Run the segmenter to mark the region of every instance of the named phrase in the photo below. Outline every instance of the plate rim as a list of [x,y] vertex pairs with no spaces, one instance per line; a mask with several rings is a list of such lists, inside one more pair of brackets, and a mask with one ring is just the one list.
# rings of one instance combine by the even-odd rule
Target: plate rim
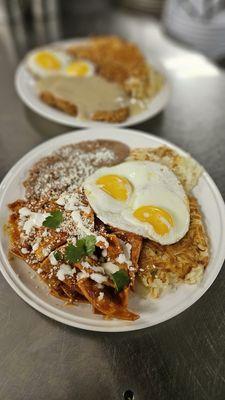
[[[26,55],[36,49],[46,48],[50,46],[66,46],[70,43],[78,43],[86,42],[88,38],[82,37],[84,38],[67,39],[59,41],[47,43],[42,46],[38,46],[26,53],[24,57],[17,66],[14,78],[14,85],[18,96],[26,106],[41,117],[53,122],[72,128],[86,128],[106,127],[125,127],[137,125],[153,118],[165,109],[169,101],[172,90],[172,85],[167,72],[158,58],[151,55],[151,60],[145,53],[145,58],[162,73],[165,79],[165,83],[160,91],[156,94],[155,99],[157,99],[157,96],[164,95],[161,105],[157,107],[156,111],[151,115],[149,115],[149,108],[142,113],[137,114],[136,118],[133,122],[130,116],[127,120],[120,123],[111,123],[87,120],[82,121],[79,117],[75,117],[75,122],[74,124],[67,120],[67,117],[72,117],[59,110],[53,109],[59,115],[55,116],[51,114],[52,108],[46,104],[41,104],[46,106],[46,111],[44,111],[35,105],[32,100],[29,99],[24,92],[24,87],[22,78],[22,74],[26,72],[25,61]],[[143,113],[147,114],[141,118]]]
[[[140,325],[134,325],[108,326],[104,326],[104,320],[100,321],[98,320],[85,323],[84,320],[89,318],[76,317],[81,322],[71,321],[69,315],[65,318],[62,311],[57,309],[52,305],[46,303],[25,286],[18,277],[15,283],[15,273],[12,268],[10,263],[2,247],[2,242],[0,242],[0,270],[6,280],[19,297],[20,297],[28,304],[41,313],[59,322],[78,328],[91,331],[108,332],[116,333],[121,332],[138,330],[153,326],[166,321],[178,315],[187,309],[200,299],[213,283],[221,270],[225,256],[225,248],[220,245],[220,252],[217,256],[217,267],[216,271],[208,283],[205,287],[199,288],[197,292],[192,295],[190,304],[180,307],[179,304],[170,311],[168,316],[158,318],[153,322],[144,320]],[[48,140],[36,146],[17,161],[8,172],[3,179],[0,185],[0,207],[5,193],[7,193],[7,187],[13,177],[15,171],[20,167],[26,168],[26,164],[36,152],[40,152],[42,148],[49,147],[49,154],[52,151],[51,144],[56,145],[53,147],[61,146],[63,138],[74,140],[73,137],[82,138],[83,133],[90,134],[90,141],[93,129],[81,129],[71,131]],[[153,140],[156,145],[164,144],[176,150],[181,154],[188,155],[188,153],[172,143],[168,141],[151,134],[142,132],[137,130],[123,129],[109,127],[108,130],[116,130],[124,134],[130,134],[134,136],[143,136],[144,138]],[[219,213],[221,217],[221,224],[225,217],[225,205],[221,193],[213,180],[208,173],[204,170],[203,175],[207,182],[216,202]],[[100,131],[105,132],[106,128],[98,128],[94,131]],[[222,229],[222,234],[221,241],[225,240],[225,233]],[[45,306],[40,306],[41,302]]]

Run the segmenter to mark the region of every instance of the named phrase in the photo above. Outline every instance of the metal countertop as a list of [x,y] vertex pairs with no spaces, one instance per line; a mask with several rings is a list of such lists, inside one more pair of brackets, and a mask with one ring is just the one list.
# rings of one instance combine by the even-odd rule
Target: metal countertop
[[[0,400],[73,400],[123,400],[123,391],[132,388],[136,400],[221,400],[225,398],[225,272],[224,267],[213,285],[201,299],[186,311],[171,320],[145,330],[118,334],[88,332],[68,327],[47,318],[30,307],[17,296],[0,275]],[[0,166],[1,178],[19,158],[36,145],[69,129],[43,119],[26,108],[17,97],[14,88],[14,75],[17,64],[26,51],[34,46],[50,41],[73,36],[84,36],[91,33],[117,33],[137,42],[149,56],[157,57],[162,63],[170,77],[172,88],[171,98],[166,111],[148,121],[135,127],[171,141],[190,153],[205,167],[217,184],[223,196],[225,196],[225,169],[224,165],[225,151],[225,77],[223,71],[203,56],[178,44],[163,33],[159,24],[146,16],[134,15],[124,12],[107,10],[102,13],[95,13],[67,18],[50,18],[48,25],[40,18],[32,27],[25,29],[19,20],[12,25],[0,24]]]

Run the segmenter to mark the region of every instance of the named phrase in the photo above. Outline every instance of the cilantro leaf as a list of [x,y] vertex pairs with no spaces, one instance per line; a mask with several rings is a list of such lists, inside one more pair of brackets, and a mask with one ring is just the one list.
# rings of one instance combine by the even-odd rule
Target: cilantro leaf
[[54,256],[57,261],[63,260],[61,259],[63,258],[61,253],[59,251],[55,251],[57,252],[54,252]]
[[66,248],[65,253],[65,259],[69,262],[73,264],[74,263],[79,261],[85,254],[85,249],[82,243],[80,244],[76,243],[78,244],[75,247],[73,244],[69,244]]
[[88,255],[92,255],[94,253],[96,241],[96,237],[93,235],[89,235],[83,238],[85,241],[86,254]]
[[124,289],[123,288],[129,284],[130,280],[128,274],[124,269],[120,269],[120,270],[112,274],[112,279],[115,285],[116,292],[119,292]]
[[55,229],[58,228],[63,220],[63,216],[61,211],[59,210],[57,210],[52,212],[51,211],[50,216],[49,216],[44,220],[43,225],[44,226],[46,227]]
[[65,257],[68,262],[73,263],[80,261],[83,257],[94,253],[96,240],[95,236],[91,235],[89,235],[81,239],[77,240],[76,245],[70,244],[66,247],[65,253]]

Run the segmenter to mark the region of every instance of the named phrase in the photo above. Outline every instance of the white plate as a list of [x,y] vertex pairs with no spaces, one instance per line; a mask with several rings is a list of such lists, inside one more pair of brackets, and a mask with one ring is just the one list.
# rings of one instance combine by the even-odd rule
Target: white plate
[[[170,89],[167,79],[161,90],[154,98],[150,100],[147,109],[141,113],[130,117],[125,122],[113,124],[93,121],[83,120],[78,117],[74,117],[49,106],[40,100],[35,90],[35,80],[31,74],[27,69],[23,60],[19,66],[18,66],[15,77],[15,84],[18,95],[24,103],[36,113],[50,120],[67,126],[76,127],[89,127],[93,128],[115,126],[129,126],[137,124],[151,118],[163,110],[168,102]],[[83,38],[78,40],[70,40],[51,44],[48,46],[61,47],[67,47],[69,43],[76,43],[85,42]],[[165,73],[162,66],[155,60],[151,58],[150,62],[154,66],[165,76]]]
[[[168,292],[160,300],[147,300],[141,299],[136,295],[131,295],[129,307],[140,314],[140,319],[133,322],[117,320],[106,321],[100,315],[94,315],[90,306],[82,304],[78,306],[65,306],[63,302],[48,294],[48,288],[32,270],[21,261],[16,260],[9,262],[8,257],[8,245],[6,236],[1,228],[0,243],[0,268],[5,278],[18,295],[34,308],[46,315],[56,320],[66,324],[88,330],[115,332],[136,330],[154,325],[171,318],[189,307],[201,297],[214,281],[220,270],[225,257],[225,207],[221,196],[215,184],[208,174],[204,172],[194,192],[201,206],[211,243],[211,253],[210,262],[205,272],[203,280],[200,285],[182,285],[174,292]],[[41,144],[26,155],[8,172],[0,187],[0,199],[1,221],[2,228],[8,217],[7,204],[23,196],[24,191],[22,186],[22,182],[33,163],[62,145],[100,138],[118,140],[127,144],[131,147],[156,147],[163,144],[167,144],[182,154],[187,154],[175,146],[151,135],[132,130],[120,129],[111,127],[106,129],[81,130],[65,134]]]

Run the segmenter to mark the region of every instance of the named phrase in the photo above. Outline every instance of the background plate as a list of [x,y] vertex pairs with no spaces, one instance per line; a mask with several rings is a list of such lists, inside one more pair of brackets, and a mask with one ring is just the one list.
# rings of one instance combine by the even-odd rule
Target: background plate
[[115,320],[107,321],[98,315],[94,315],[90,306],[82,304],[78,306],[65,306],[63,302],[48,294],[48,288],[32,270],[25,266],[23,262],[16,259],[9,262],[8,257],[8,241],[3,229],[8,217],[7,204],[16,199],[22,197],[24,192],[22,182],[26,176],[27,172],[34,162],[61,146],[66,144],[75,143],[84,140],[92,140],[101,138],[118,140],[127,144],[132,148],[137,147],[155,147],[165,144],[176,150],[181,154],[187,154],[175,146],[156,137],[133,130],[120,129],[112,127],[105,129],[80,130],[65,134],[41,144],[26,155],[10,170],[2,182],[0,189],[1,228],[0,241],[0,265],[1,271],[8,282],[18,295],[34,308],[46,315],[56,320],[66,324],[88,330],[115,332],[136,330],[154,325],[173,317],[186,309],[199,299],[214,281],[220,270],[225,256],[224,244],[225,240],[225,209],[223,200],[215,184],[208,174],[204,172],[193,192],[201,206],[211,243],[211,253],[210,262],[205,272],[203,280],[199,285],[181,285],[175,292],[169,291],[159,300],[144,300],[135,295],[130,295],[129,307],[140,314],[140,319],[134,322]]
[[[27,69],[23,60],[19,66],[18,66],[15,77],[15,84],[18,95],[24,103],[36,113],[50,120],[67,126],[76,127],[91,127],[98,128],[96,127],[121,126],[128,126],[137,124],[151,118],[164,109],[169,99],[169,93],[170,91],[168,81],[166,80],[164,85],[158,94],[153,99],[149,101],[149,105],[145,111],[139,114],[129,117],[125,122],[114,124],[92,121],[86,121],[82,120],[78,117],[74,117],[49,106],[40,100],[35,91],[35,80],[31,74]],[[81,43],[85,41],[85,39],[70,39],[70,40],[54,43],[44,46],[45,47],[53,46],[56,47],[60,46],[66,47],[71,43]],[[155,60],[151,58],[150,63],[165,76],[165,72],[160,64]]]

